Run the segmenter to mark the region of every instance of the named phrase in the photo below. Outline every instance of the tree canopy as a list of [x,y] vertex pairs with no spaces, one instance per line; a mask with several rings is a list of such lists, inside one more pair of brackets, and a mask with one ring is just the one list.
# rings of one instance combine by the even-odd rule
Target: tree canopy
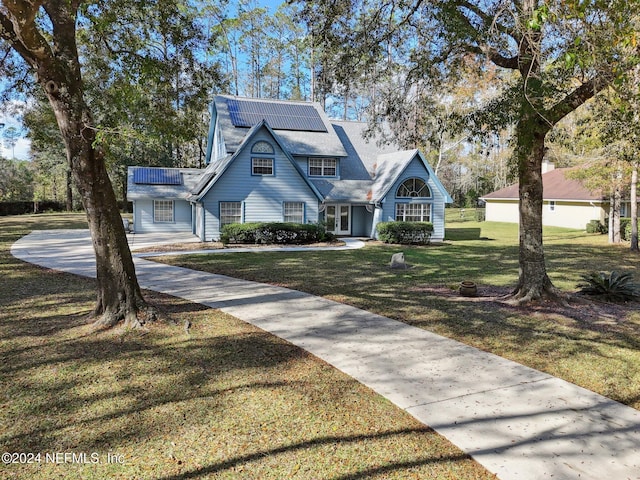
[[[435,92],[452,83],[468,60],[481,72],[490,63],[501,71],[501,81],[493,95],[464,117],[468,130],[478,136],[513,124],[513,163],[517,166],[520,194],[520,275],[514,298],[522,302],[557,294],[547,274],[542,243],[542,181],[541,166],[545,151],[546,136],[558,122],[606,87],[619,79],[638,62],[637,37],[640,3],[614,0],[608,2],[567,0],[445,0],[434,2],[424,0],[406,1],[353,0],[349,2],[334,2],[330,0],[310,0],[305,3],[303,15],[334,69],[335,81],[346,84],[361,76],[392,86],[388,92],[401,92],[405,96],[419,88],[428,88]],[[369,106],[377,126],[377,113],[393,121],[406,113],[406,109],[397,109],[398,97],[377,91]]]

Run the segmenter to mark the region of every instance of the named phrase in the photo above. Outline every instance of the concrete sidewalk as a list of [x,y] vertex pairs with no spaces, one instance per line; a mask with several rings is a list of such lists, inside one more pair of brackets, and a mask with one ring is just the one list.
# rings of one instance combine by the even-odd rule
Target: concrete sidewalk
[[[417,328],[361,310],[293,290],[170,266],[135,258],[140,286],[216,308],[257,326],[305,349],[368,386],[437,431],[502,479],[613,479],[640,479],[640,412],[549,375]],[[14,244],[11,254],[25,261],[76,274],[95,277],[94,257],[88,231],[35,231]]]

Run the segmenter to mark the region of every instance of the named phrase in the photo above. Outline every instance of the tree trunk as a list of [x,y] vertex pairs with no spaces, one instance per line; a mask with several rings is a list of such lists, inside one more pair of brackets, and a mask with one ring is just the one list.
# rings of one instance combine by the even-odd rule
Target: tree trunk
[[542,222],[543,189],[542,176],[542,164],[545,147],[545,137],[550,127],[530,106],[525,106],[523,113],[517,124],[515,133],[517,140],[515,152],[519,174],[519,281],[512,295],[513,299],[521,303],[547,298],[557,298],[558,293],[547,274],[543,247]]
[[[49,46],[47,37],[40,33],[34,19],[39,6],[24,2],[4,5],[12,16],[24,19],[19,22],[9,22],[5,16],[0,15],[5,34],[15,48],[35,71],[37,82],[41,85],[51,104],[66,148],[67,157],[77,189],[86,212],[96,257],[97,289],[97,303],[93,314],[101,317],[95,322],[101,326],[112,326],[124,319],[125,327],[138,327],[156,314],[148,308],[141,294],[113,188],[108,176],[102,155],[94,146],[96,134],[91,113],[85,101],[80,65],[76,43],[76,7],[72,2],[50,1],[43,4],[52,25],[53,37]],[[33,9],[28,16],[28,6]]]
[[71,164],[68,164],[66,171],[66,211],[69,212],[73,211],[73,193],[72,184],[73,180],[71,168]]
[[632,172],[630,199],[631,201],[631,210],[630,214],[631,218],[631,244],[630,249],[633,251],[639,251],[638,238],[638,216],[637,193],[638,171],[638,163],[634,161]]
[[616,174],[616,183],[613,194],[612,199],[611,210],[610,214],[612,218],[610,239],[611,243],[617,244],[621,243],[620,220],[621,205],[622,201],[621,187],[618,180],[621,178],[621,174]]
[[126,327],[136,328],[144,324],[153,314],[144,301],[138,284],[132,257],[128,245],[115,194],[100,153],[93,146],[95,136],[90,113],[83,100],[81,85],[68,83],[63,87],[70,95],[63,95],[57,81],[51,79],[43,81],[61,131],[71,166],[74,180],[86,212],[96,257],[97,289],[97,302],[93,314],[99,317],[95,323],[100,326],[112,327],[123,319]]

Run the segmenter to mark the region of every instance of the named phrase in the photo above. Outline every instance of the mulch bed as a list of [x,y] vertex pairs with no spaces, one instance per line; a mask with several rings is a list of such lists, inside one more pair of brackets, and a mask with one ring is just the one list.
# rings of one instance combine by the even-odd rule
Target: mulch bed
[[525,305],[514,305],[509,299],[509,294],[513,292],[513,287],[487,286],[478,286],[477,295],[472,297],[462,296],[458,291],[443,285],[419,285],[411,288],[411,291],[428,293],[452,301],[481,303],[487,308],[516,310],[543,315],[558,315],[571,318],[575,320],[592,323],[596,322],[608,324],[616,324],[623,321],[629,314],[640,310],[640,302],[630,302],[623,304],[604,302],[578,294],[569,294],[564,303],[551,300],[544,300]]

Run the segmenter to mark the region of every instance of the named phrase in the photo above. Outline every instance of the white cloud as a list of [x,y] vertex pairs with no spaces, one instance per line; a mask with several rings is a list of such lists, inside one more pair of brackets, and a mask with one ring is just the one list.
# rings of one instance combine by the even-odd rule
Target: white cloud
[[4,129],[11,127],[16,128],[23,136],[19,138],[14,148],[12,149],[5,148],[4,142],[0,142],[0,154],[5,158],[12,158],[15,153],[15,158],[25,160],[29,160],[30,144],[30,140],[24,137],[25,131],[19,117],[27,103],[16,100],[12,100],[0,106],[0,124],[3,124],[3,128],[0,128],[0,139],[3,137]]
[[1,149],[0,147],[1,156],[5,158],[12,158],[15,153],[15,159],[26,160],[30,160],[30,141],[26,138],[19,138],[14,148],[10,149],[4,148],[3,144]]

